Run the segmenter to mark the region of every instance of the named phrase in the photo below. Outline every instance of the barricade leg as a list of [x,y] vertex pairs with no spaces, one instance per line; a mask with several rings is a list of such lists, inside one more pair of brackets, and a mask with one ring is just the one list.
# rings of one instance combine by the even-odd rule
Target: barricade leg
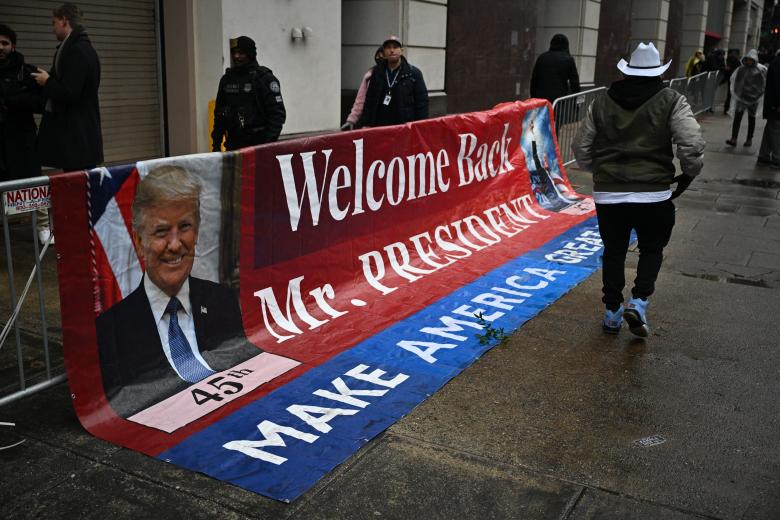
[[[32,230],[35,258],[36,281],[37,285],[39,305],[39,309],[41,321],[41,331],[43,342],[43,347],[46,376],[47,379],[51,379],[51,366],[49,348],[47,324],[44,299],[43,285],[40,260],[41,260],[39,239],[38,239],[37,212],[32,212]],[[47,225],[49,224],[48,219],[48,213],[46,213],[47,219]]]
[[[3,210],[2,220],[3,218],[3,229],[5,244],[6,259],[7,263],[11,309],[15,308],[17,304],[17,298],[14,277],[12,252],[11,247],[9,224],[7,216]],[[13,324],[16,342],[17,356],[19,374],[20,390],[24,390],[26,386],[21,340],[18,322]]]

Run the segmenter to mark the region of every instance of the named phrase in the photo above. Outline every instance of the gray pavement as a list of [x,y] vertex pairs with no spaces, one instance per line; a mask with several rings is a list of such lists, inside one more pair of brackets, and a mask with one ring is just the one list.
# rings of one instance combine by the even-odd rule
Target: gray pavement
[[[65,384],[1,408],[0,421],[17,421],[17,429],[0,431],[0,446],[24,437],[24,445],[1,452],[0,515],[4,518],[270,518],[343,519],[388,518],[695,519],[777,519],[780,515],[780,452],[777,447],[780,418],[780,362],[777,317],[780,294],[780,171],[755,166],[756,147],[731,149],[725,145],[731,120],[718,114],[700,118],[708,143],[705,171],[678,202],[677,225],[650,309],[652,335],[645,342],[625,331],[615,338],[601,334],[600,273],[594,274],[340,466],[292,505],[282,504],[95,439],[82,430],[70,404]],[[571,177],[584,193],[591,189],[588,175],[571,168]]]

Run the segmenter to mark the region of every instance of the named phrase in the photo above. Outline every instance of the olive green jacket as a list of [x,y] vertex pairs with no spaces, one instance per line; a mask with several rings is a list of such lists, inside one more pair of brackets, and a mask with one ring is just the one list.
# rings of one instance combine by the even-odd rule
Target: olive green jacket
[[675,174],[673,149],[675,145],[682,173],[690,177],[697,176],[703,165],[703,152],[705,145],[701,130],[685,97],[665,87],[633,111],[622,107],[606,94],[596,99],[588,109],[586,117],[580,126],[572,148],[580,168],[594,172],[594,191],[611,192],[644,192],[663,191],[669,189]]

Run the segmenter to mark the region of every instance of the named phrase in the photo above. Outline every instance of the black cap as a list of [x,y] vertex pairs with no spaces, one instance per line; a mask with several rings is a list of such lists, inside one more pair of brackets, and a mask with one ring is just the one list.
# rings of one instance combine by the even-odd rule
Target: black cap
[[237,38],[230,39],[230,46],[231,52],[235,49],[239,49],[245,53],[253,59],[255,59],[257,55],[256,46],[255,42],[250,38],[246,36],[240,36]]
[[10,40],[12,45],[16,46],[17,37],[16,33],[11,28],[4,24],[0,24],[0,35],[5,36]]

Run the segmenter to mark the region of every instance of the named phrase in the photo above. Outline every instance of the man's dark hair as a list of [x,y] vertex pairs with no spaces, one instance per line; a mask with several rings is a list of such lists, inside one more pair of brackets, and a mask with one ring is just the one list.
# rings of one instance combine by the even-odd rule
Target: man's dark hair
[[17,40],[17,36],[15,32],[11,28],[4,24],[0,24],[0,36],[6,36],[11,42],[15,47]]
[[65,3],[52,11],[53,16],[61,19],[65,18],[69,21],[70,25],[73,29],[83,29],[83,13],[74,3]]

